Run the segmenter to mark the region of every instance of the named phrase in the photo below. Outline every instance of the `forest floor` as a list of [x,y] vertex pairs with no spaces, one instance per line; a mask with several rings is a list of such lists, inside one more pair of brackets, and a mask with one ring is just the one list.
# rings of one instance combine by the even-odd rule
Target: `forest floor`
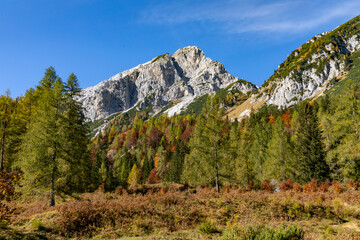
[[305,188],[278,192],[270,192],[263,190],[246,190],[242,188],[223,188],[221,193],[216,193],[213,188],[206,188],[186,189],[178,185],[160,185],[147,187],[147,191],[141,190],[142,193],[129,193],[121,189],[113,193],[94,192],[82,194],[79,200],[58,198],[56,207],[49,207],[46,200],[23,197],[10,205],[17,208],[8,226],[4,221],[0,225],[0,239],[266,239],[360,239],[360,191],[348,186],[338,184],[327,187],[314,186]]

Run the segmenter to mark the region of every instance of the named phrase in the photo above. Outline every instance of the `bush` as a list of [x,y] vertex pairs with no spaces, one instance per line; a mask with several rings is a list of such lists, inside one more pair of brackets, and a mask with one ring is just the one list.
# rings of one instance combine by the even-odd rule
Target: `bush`
[[43,224],[40,220],[36,219],[35,219],[31,222],[31,226],[36,230],[44,230],[45,228]]
[[302,192],[302,188],[298,183],[294,183],[293,187],[293,191],[296,193]]
[[293,184],[291,180],[289,178],[288,180],[281,182],[280,186],[280,190],[283,191],[287,191],[293,188]]
[[0,220],[0,229],[7,229],[8,225],[8,222],[4,220]]
[[296,225],[284,226],[286,225],[282,225],[277,228],[271,228],[266,226],[262,227],[252,228],[254,227],[239,228],[239,227],[227,229],[223,232],[223,239],[226,240],[244,239],[245,240],[264,240],[262,239],[271,240],[284,240],[289,239],[293,240],[304,239],[304,231]]
[[219,231],[216,227],[211,221],[208,220],[204,222],[199,225],[199,231],[205,234],[211,234],[218,233]]
[[271,181],[265,180],[264,181],[262,185],[262,189],[268,191],[268,192],[272,192],[274,191],[272,186],[270,182]]

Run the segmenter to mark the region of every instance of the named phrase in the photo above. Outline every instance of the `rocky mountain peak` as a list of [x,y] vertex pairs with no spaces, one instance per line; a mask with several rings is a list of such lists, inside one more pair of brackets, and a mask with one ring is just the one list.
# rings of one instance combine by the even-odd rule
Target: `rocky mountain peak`
[[[215,92],[240,80],[234,77],[227,72],[222,64],[207,58],[202,50],[195,46],[189,46],[178,50],[172,55],[167,53],[154,58],[150,61],[133,68],[117,74],[93,87],[82,90],[82,96],[79,100],[86,109],[85,116],[92,121],[104,118],[114,113],[127,110],[134,107],[140,109],[149,106],[153,107],[153,113],[157,113],[172,100],[177,100],[178,104],[170,109],[169,114],[174,114],[178,113],[195,99],[196,97]],[[242,92],[255,91],[257,89],[255,85],[242,83],[234,85]]]

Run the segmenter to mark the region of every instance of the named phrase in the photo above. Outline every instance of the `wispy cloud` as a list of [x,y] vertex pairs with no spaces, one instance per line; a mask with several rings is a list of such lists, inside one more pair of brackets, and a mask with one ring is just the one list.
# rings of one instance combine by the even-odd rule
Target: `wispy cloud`
[[341,18],[346,20],[352,18],[360,13],[360,1],[357,0],[353,1],[348,0],[342,1],[329,0],[327,1],[306,0],[280,1],[265,2],[255,1],[237,1],[233,0],[213,1],[200,1],[190,2],[185,0],[174,3],[163,4],[155,6],[141,13],[141,21],[151,24],[174,25],[179,25],[187,23],[209,23],[214,25],[221,30],[224,30],[229,33],[238,34],[249,32],[274,33],[298,33],[303,31],[315,29],[320,26]]

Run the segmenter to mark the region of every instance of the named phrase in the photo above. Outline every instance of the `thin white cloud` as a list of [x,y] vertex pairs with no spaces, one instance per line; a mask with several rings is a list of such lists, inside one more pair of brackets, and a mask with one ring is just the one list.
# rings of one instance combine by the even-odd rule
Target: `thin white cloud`
[[279,1],[265,4],[254,1],[244,1],[224,0],[224,1],[193,3],[185,1],[178,1],[178,3],[165,5],[159,5],[143,12],[141,16],[141,21],[151,24],[177,25],[192,22],[212,23],[222,30],[236,34],[250,32],[275,33],[298,33],[307,30],[311,30],[328,23],[339,18],[350,19],[360,13],[360,1],[336,1],[332,0],[324,1],[295,1]]

